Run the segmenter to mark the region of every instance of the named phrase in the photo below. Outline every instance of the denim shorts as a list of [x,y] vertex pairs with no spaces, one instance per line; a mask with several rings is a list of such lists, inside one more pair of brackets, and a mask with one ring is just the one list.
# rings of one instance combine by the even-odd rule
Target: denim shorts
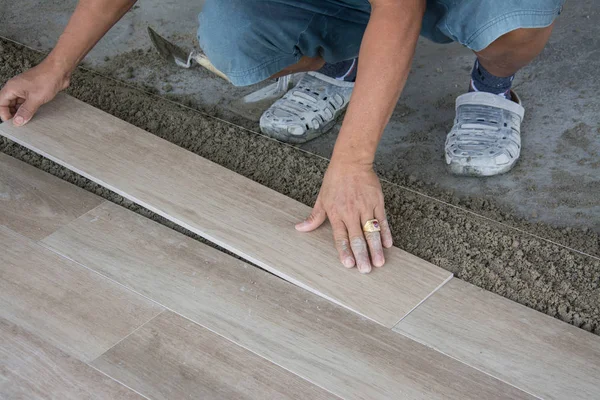
[[[370,16],[371,7],[368,0],[207,0],[199,17],[199,44],[215,67],[227,75],[235,86],[244,86],[260,82],[298,61],[303,56],[321,56],[328,62],[333,63],[357,57],[364,32]],[[427,6],[422,25],[421,35],[438,43],[458,42],[475,51],[479,51],[485,48],[500,36],[518,28],[536,28],[549,26],[560,13],[564,0],[427,0]]]

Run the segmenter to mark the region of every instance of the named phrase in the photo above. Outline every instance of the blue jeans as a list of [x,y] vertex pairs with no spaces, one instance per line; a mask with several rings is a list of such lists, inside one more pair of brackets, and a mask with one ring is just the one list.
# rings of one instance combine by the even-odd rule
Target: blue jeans
[[[199,17],[198,37],[200,45],[215,67],[227,75],[235,86],[244,86],[260,82],[298,61],[303,56],[315,57],[320,55],[328,62],[333,63],[357,57],[364,32],[370,16],[370,4],[368,0],[207,0]],[[439,43],[458,42],[475,51],[481,51],[499,37],[513,30],[521,28],[536,28],[549,26],[560,13],[564,0],[427,0],[427,7],[423,20],[421,35]]]

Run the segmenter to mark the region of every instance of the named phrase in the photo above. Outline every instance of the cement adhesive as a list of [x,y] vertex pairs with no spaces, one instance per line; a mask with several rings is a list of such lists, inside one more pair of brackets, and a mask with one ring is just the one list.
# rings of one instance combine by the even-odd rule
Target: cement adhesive
[[[383,187],[389,216],[394,233],[395,245],[454,273],[457,277],[596,334],[600,334],[600,264],[598,260],[482,219],[455,208],[413,193],[395,185],[384,182]],[[94,106],[308,205],[314,204],[328,161],[185,108],[87,71],[80,70],[75,73],[68,93]],[[512,216],[486,200],[473,199],[461,200],[441,191],[436,197],[448,199],[452,203],[470,207],[496,219],[510,222],[515,226],[531,228],[544,236],[585,251],[598,252],[599,237],[590,231],[560,230],[540,224],[533,225]],[[0,150],[119,204],[171,226],[159,217],[74,173],[3,138],[0,142]],[[0,85],[40,60],[40,54],[0,39]],[[566,140],[582,141],[581,131],[589,128],[582,126],[566,134]],[[410,187],[434,190],[409,177],[403,179]]]

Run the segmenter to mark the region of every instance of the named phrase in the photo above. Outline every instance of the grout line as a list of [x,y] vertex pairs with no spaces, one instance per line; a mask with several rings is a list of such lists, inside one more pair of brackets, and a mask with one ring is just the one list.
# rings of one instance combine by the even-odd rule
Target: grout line
[[140,326],[140,327],[155,318],[166,310],[170,310],[169,308],[153,299],[137,291],[132,289],[128,286],[118,281],[113,278],[83,264],[70,257],[58,250],[43,242],[40,242],[39,245],[44,248],[57,255],[72,262],[81,267],[121,287],[126,290],[135,294],[165,309],[160,311],[160,312]]
[[392,330],[421,305],[426,302],[429,298],[433,296],[448,283],[454,279],[455,279],[454,275],[452,272],[449,277],[439,285],[416,305],[401,317],[399,321],[390,327],[388,328]]
[[[40,244],[45,240],[52,236],[56,233],[60,231],[64,228],[68,226],[73,222],[80,219],[81,218],[92,212],[105,205],[105,203],[110,203],[110,201],[103,198],[93,193],[90,193],[96,197],[103,200],[101,203],[85,212],[82,214],[74,218],[70,221],[64,224],[56,229],[52,232],[40,239],[35,241],[36,243]],[[62,178],[56,177],[57,179],[61,179]]]
[[[137,86],[103,74],[97,71],[82,66],[78,66],[78,68],[122,85],[155,98],[186,109],[196,113],[248,132],[261,137],[295,149],[311,156],[319,158],[327,162],[331,162],[329,158],[311,152],[291,144],[280,141],[248,128],[244,127],[223,119],[206,113],[169,99],[157,94],[148,92]],[[487,221],[532,237],[566,249],[591,258],[600,262],[600,256],[595,256],[582,251],[527,231],[525,230],[491,218],[465,208],[451,204],[426,194],[390,181],[379,176],[380,181],[415,194],[469,214]],[[0,35],[0,38],[31,50],[40,54],[46,54],[46,53]]]
[[520,391],[536,398],[540,400],[544,400],[543,398],[537,395],[519,387],[486,371],[481,369],[447,353],[438,349],[415,337],[407,333],[401,331],[393,330],[393,332],[399,335],[403,336],[439,353],[460,363],[466,366],[482,373],[490,377],[516,389]]
[[86,363],[87,366],[93,369],[112,380],[135,393],[148,400],[152,400],[150,398],[136,390],[127,385],[123,382],[113,377],[89,363]]
[[[162,307],[163,309],[146,321],[137,327],[128,334],[116,342],[95,358],[88,363],[88,364],[92,363],[97,360],[104,355],[109,351],[127,339],[136,332],[155,319],[166,311],[165,307]],[[128,288],[127,287],[128,291],[138,294],[136,292]],[[81,266],[83,264],[76,263]],[[73,259],[72,261],[76,262]],[[54,253],[57,254],[59,253]]]

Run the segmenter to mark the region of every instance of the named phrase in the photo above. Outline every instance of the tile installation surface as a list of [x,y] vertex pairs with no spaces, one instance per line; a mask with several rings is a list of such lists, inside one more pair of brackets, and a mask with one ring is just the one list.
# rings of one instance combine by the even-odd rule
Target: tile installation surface
[[413,399],[528,399],[532,397],[492,377],[394,332],[389,329],[208,246],[114,204],[107,202],[69,224],[44,240],[43,244],[57,252],[87,267],[152,300],[340,397],[348,399],[387,399],[392,398]]
[[[449,282],[394,328],[399,335],[218,251],[112,203],[105,202],[46,237],[41,243],[55,257],[90,274],[89,268],[110,279],[99,277],[102,281],[137,293],[176,312],[164,311],[117,341],[91,364],[117,382],[99,374],[100,382],[114,388],[132,396],[116,382],[152,398],[168,398],[175,393],[203,393],[203,398],[280,398],[285,395],[308,398],[329,397],[319,386],[344,398],[389,398],[401,394],[406,398],[530,398],[512,386],[542,398],[592,398],[597,382],[597,342],[592,335],[455,279]],[[19,393],[54,393],[68,398],[73,391],[98,392],[103,387],[88,376],[97,373],[82,363],[80,372],[68,368],[80,361],[64,354],[68,362],[56,363],[52,356],[63,353],[44,340],[45,330],[36,330],[36,336],[6,320],[7,327],[16,337],[0,344],[4,363],[4,380],[12,388],[16,383]],[[14,175],[19,176],[9,186],[21,187],[20,179],[35,187],[40,183],[64,185],[60,180],[16,161]],[[65,304],[82,296],[88,289],[72,287],[74,292],[63,295]],[[30,375],[39,369],[48,390],[37,388]],[[26,309],[18,323],[25,326],[40,314]],[[20,286],[35,286],[36,274],[21,275]],[[86,321],[96,319],[96,313],[86,315],[79,306],[70,309]],[[40,358],[25,357],[26,351],[40,352],[49,356]],[[56,276],[73,273],[72,268],[57,269]],[[63,368],[60,378],[46,368]],[[56,340],[56,332],[50,329],[48,339]],[[12,392],[0,384],[0,394]],[[15,248],[9,237],[3,245]],[[535,327],[543,327],[544,333],[536,335]],[[10,273],[1,277],[15,283]],[[48,281],[46,290],[58,286]],[[44,207],[35,201],[30,207]],[[63,310],[63,321],[70,311]],[[27,243],[33,242],[15,233]]]

